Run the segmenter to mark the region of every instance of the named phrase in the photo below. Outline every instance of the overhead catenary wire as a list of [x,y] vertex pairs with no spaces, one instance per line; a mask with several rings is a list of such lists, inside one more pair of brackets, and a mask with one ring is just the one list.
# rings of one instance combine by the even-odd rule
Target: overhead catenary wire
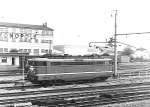
[[126,33],[122,34],[124,33],[120,34],[116,34],[117,36],[120,35],[134,35],[145,34],[149,34],[150,32],[141,32],[137,33]]

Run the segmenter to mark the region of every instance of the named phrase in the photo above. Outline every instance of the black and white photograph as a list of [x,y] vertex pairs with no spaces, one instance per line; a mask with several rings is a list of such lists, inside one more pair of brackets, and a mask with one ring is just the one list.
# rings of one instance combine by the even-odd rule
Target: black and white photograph
[[0,107],[150,107],[150,11],[150,0],[0,0],[0,79]]

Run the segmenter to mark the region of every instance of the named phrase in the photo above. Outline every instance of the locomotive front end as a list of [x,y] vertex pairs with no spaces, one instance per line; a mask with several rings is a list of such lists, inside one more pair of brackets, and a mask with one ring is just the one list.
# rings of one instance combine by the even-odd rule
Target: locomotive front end
[[36,67],[37,66],[33,66],[33,62],[32,61],[28,61],[28,65],[26,70],[27,72],[27,74],[26,79],[31,82],[33,83],[37,83],[37,71],[38,71]]

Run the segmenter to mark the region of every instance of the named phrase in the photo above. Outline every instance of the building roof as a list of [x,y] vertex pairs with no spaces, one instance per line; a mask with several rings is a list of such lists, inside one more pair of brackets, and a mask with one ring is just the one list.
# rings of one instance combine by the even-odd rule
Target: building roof
[[0,56],[6,56],[4,57],[9,56],[29,56],[29,53],[15,53],[11,52],[13,53],[0,53]]
[[0,22],[0,26],[5,27],[9,27],[20,28],[31,29],[44,30],[49,30],[53,31],[54,30],[48,27],[47,26],[46,24],[40,25],[35,25],[27,24],[13,23],[4,22]]

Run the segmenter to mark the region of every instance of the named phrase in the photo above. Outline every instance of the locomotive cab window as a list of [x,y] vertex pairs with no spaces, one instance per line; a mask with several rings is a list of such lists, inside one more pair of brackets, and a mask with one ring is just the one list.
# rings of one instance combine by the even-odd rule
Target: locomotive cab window
[[90,61],[86,62],[87,61],[76,61],[74,62],[52,62],[51,65],[97,65],[95,64],[104,65],[105,63],[105,61],[93,61],[95,62]]

